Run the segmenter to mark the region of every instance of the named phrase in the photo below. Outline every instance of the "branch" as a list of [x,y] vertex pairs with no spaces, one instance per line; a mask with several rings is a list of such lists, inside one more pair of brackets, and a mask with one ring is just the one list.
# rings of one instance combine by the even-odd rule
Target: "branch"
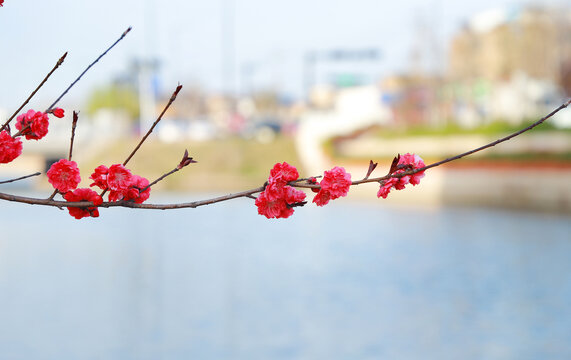
[[167,110],[175,100],[179,92],[182,88],[182,85],[178,85],[174,92],[173,93],[167,104],[159,116],[155,121],[151,127],[135,148],[123,163],[124,167],[126,165],[135,154],[147,138],[152,132],[155,127],[160,121]]
[[[114,207],[121,207],[141,209],[146,209],[165,210],[187,208],[194,208],[243,197],[248,198],[254,198],[252,195],[264,191],[266,185],[260,187],[209,199],[183,203],[173,204],[138,204],[132,201],[103,202],[99,207],[109,208]],[[397,178],[417,173],[461,158],[483,150],[508,140],[530,130],[539,125],[557,113],[571,104],[571,99],[546,116],[542,118],[533,124],[523,129],[485,145],[452,157],[428,165],[424,167],[406,171],[401,173],[395,173],[386,175],[382,177],[364,179],[352,182],[352,186],[370,182],[379,182],[391,178]],[[51,199],[41,199],[0,193],[0,199],[3,200],[24,203],[35,205],[52,206],[60,208],[69,207],[94,207],[93,203],[87,201],[79,202],[73,202],[59,201]],[[306,183],[312,178],[306,178],[288,182],[291,186],[315,189],[321,187],[317,184]],[[152,184],[165,177],[163,176]],[[174,170],[164,176],[175,172]],[[171,98],[171,102],[175,100]]]
[[64,60],[67,55],[67,51],[58,61],[56,64],[37,87],[29,96],[24,102],[12,115],[2,126],[0,129],[0,132],[5,129],[12,120],[24,107],[31,99],[42,86],[46,83],[48,79],[57,68],[62,64]]
[[36,172],[36,173],[28,175],[13,179],[4,181],[0,181],[0,184],[4,184],[13,182],[21,180],[32,177],[36,176],[41,175],[41,172]]
[[130,27],[125,31],[124,31],[120,37],[108,48],[91,63],[69,86],[48,108],[45,112],[48,112],[54,108],[55,106],[72,87],[81,79],[84,74],[104,56],[117,44],[128,34],[132,27]]

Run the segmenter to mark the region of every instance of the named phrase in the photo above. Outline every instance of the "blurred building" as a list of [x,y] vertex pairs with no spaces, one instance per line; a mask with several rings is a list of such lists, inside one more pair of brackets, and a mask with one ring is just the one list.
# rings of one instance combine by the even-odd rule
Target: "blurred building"
[[500,119],[515,122],[538,116],[558,104],[570,89],[571,49],[571,9],[561,9],[536,7],[509,10],[497,9],[478,14],[468,20],[464,27],[455,35],[450,45],[447,94],[453,103],[452,117],[462,124],[469,126],[484,120]]
[[530,7],[516,10],[492,10],[476,15],[469,20],[464,27],[452,40],[449,56],[449,74],[452,80],[463,81],[485,79],[489,81],[500,81],[508,79],[518,72],[527,74],[531,78],[546,80],[562,85],[564,65],[571,57],[571,10],[566,10]]

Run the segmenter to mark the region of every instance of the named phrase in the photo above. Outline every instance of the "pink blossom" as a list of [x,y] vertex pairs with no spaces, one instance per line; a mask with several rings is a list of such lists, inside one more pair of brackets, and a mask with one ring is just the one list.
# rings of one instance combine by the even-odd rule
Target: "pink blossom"
[[319,206],[324,206],[331,200],[346,196],[352,183],[350,173],[347,173],[343,167],[335,167],[329,171],[325,171],[324,176],[320,184],[321,188],[312,201]]
[[[136,203],[140,204],[147,200],[150,196],[151,187],[147,187],[149,183],[148,179],[134,174],[134,180],[131,187],[128,195],[127,200],[133,199]],[[146,189],[143,191],[141,190]]]
[[323,206],[327,204],[331,199],[330,193],[326,191],[318,191],[316,195],[314,196],[313,201],[317,206]]
[[107,177],[109,170],[106,166],[102,165],[101,165],[96,168],[95,169],[93,173],[91,174],[90,179],[94,180],[94,182],[89,186],[96,186],[103,190],[108,190]]
[[255,203],[258,209],[258,213],[269,218],[286,218],[292,215],[294,211],[292,207],[302,204],[306,196],[304,192],[287,185],[287,183],[298,179],[299,175],[297,169],[286,162],[275,164],[271,170],[267,185],[257,198]]
[[306,196],[304,192],[296,189],[290,186],[285,186],[280,188],[278,197],[276,192],[273,197],[268,196],[268,192],[264,191],[258,196],[255,203],[258,208],[258,213],[267,217],[268,218],[287,218],[292,215],[294,211],[293,209],[293,205],[302,203]]
[[19,115],[17,118],[16,129],[23,131],[21,134],[25,136],[27,140],[33,139],[38,140],[44,137],[48,133],[49,119],[47,114],[42,112],[37,112],[33,110],[29,110],[27,113]]
[[[404,189],[406,185],[410,183],[414,186],[420,183],[420,179],[424,177],[424,170],[410,175],[390,178],[381,182],[380,188],[376,196],[386,198],[392,189],[400,190]],[[392,174],[400,174],[410,170],[417,169],[424,167],[425,165],[424,161],[417,155],[408,153],[400,156],[397,166],[401,168]]]
[[58,118],[63,118],[64,116],[64,109],[60,108],[55,108],[51,110],[51,113]]
[[279,185],[274,182],[269,182],[264,191],[268,200],[273,201],[283,196],[283,189],[285,185]]
[[290,165],[286,162],[278,163],[274,165],[270,172],[269,183],[275,183],[279,186],[285,186],[288,182],[293,181],[298,179],[299,175],[298,171],[294,166]]
[[386,199],[391,190],[397,181],[397,179],[395,178],[389,178],[389,179],[382,181],[380,188],[377,194],[377,197],[382,197]]
[[107,177],[107,184],[110,190],[117,191],[125,191],[131,185],[132,181],[132,175],[130,171],[121,164],[116,164],[109,167]]
[[[127,189],[117,191],[111,190],[109,194],[109,201],[130,200],[134,200],[135,203],[141,204],[149,198],[151,188],[146,186],[149,186],[149,182],[146,178],[136,175],[132,175],[132,181],[130,185]],[[140,191],[146,189],[142,192]]]
[[256,198],[255,204],[258,209],[258,214],[266,216],[268,219],[273,218],[286,218],[293,214],[293,209],[288,209],[287,204],[283,199],[279,198],[272,200],[268,199],[266,192],[264,191]]
[[290,205],[303,202],[305,200],[306,194],[302,191],[296,189],[290,186],[285,186],[283,189],[283,198],[286,202],[289,206]]
[[12,161],[16,158],[21,155],[22,151],[22,141],[18,138],[12,138],[8,132],[5,130],[0,133],[0,163],[8,163]]
[[[415,169],[425,167],[425,163],[421,157],[415,154],[410,154],[408,153],[401,156],[399,160],[399,165],[411,165]],[[420,184],[420,179],[424,177],[424,171],[420,171],[412,175],[406,176],[410,178],[409,182],[414,186]]]
[[77,165],[74,161],[70,161],[66,159],[62,159],[57,162],[51,165],[51,166],[47,173],[48,180],[54,188],[63,193],[73,190],[78,186],[81,180],[80,175],[79,169]]
[[92,202],[96,206],[88,207],[68,207],[69,214],[77,219],[80,219],[84,217],[99,217],[98,206],[102,204],[102,198],[94,191],[90,189],[85,188],[81,188],[73,191],[68,192],[64,194],[64,198],[69,202],[75,202],[88,201]]

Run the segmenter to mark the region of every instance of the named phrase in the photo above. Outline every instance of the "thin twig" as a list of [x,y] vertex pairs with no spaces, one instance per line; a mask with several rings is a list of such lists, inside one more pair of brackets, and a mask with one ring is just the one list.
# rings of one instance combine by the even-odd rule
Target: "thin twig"
[[28,175],[13,179],[10,180],[0,181],[0,184],[4,184],[13,182],[21,180],[32,177],[41,175],[41,172],[36,172],[36,173]]
[[53,200],[56,195],[58,194],[59,190],[57,189],[56,188],[48,198],[48,200]]
[[177,167],[167,173],[164,174],[152,182],[144,188],[140,190],[140,193],[142,193],[152,186],[154,185],[165,178],[180,170],[181,169]]
[[124,167],[138,150],[147,138],[152,132],[155,127],[160,121],[167,110],[175,100],[179,92],[182,88],[182,85],[178,85],[174,92],[173,93],[167,104],[159,116],[155,121],[151,127],[135,148],[123,163]]
[[64,60],[67,55],[67,51],[58,61],[56,64],[37,87],[29,96],[24,102],[12,115],[2,126],[0,129],[1,132],[24,107],[31,99],[42,86],[46,83],[48,79],[57,68],[62,64]]
[[152,186],[154,185],[168,176],[169,176],[189,165],[197,162],[191,157],[189,157],[187,148],[185,151],[182,159],[178,165],[172,170],[164,174],[141,190],[140,189],[140,193],[142,193]]
[[128,34],[132,27],[130,27],[125,31],[124,31],[120,37],[108,48],[91,63],[69,86],[48,108],[45,112],[48,112],[54,108],[55,106],[72,87],[81,79],[84,74],[104,56],[117,44]]
[[71,133],[70,146],[69,151],[68,160],[71,161],[72,157],[73,148],[75,135],[75,131],[78,119],[78,113],[75,111],[73,111],[73,116]]

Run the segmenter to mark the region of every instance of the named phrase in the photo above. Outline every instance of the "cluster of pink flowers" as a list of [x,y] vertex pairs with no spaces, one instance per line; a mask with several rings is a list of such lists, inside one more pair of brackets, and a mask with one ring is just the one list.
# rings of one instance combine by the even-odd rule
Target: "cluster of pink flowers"
[[303,204],[306,194],[288,185],[289,182],[297,180],[299,176],[297,169],[286,162],[275,164],[271,170],[267,185],[265,189],[257,198],[255,203],[258,209],[258,213],[268,218],[287,218],[292,215],[294,211],[293,207]]
[[82,208],[76,207],[67,207],[69,214],[78,219],[85,217],[98,217],[99,213],[96,206],[102,204],[102,197],[90,189],[77,187],[81,181],[80,170],[75,162],[67,159],[62,159],[51,165],[47,173],[48,180],[56,190],[63,194],[64,199],[69,202],[75,202],[88,201],[92,202],[95,206]]
[[[407,175],[400,177],[393,177],[383,181],[377,194],[377,197],[386,199],[386,198],[392,189],[400,190],[404,189],[406,185],[410,183],[414,186],[420,183],[420,179],[424,176],[424,170],[411,175]],[[418,155],[406,153],[408,154],[400,155],[397,165],[398,169],[391,174],[398,174],[403,173],[408,170],[418,169],[424,167],[425,165],[424,161]]]
[[94,191],[90,189],[86,188],[80,188],[73,191],[68,192],[63,195],[65,200],[69,202],[77,202],[88,201],[92,202],[94,206],[85,208],[79,207],[68,207],[68,210],[71,216],[75,217],[76,219],[80,219],[84,217],[99,217],[98,206],[102,204],[102,197]]
[[[295,167],[285,162],[275,164],[271,170],[267,185],[257,198],[255,203],[258,209],[258,213],[269,218],[286,218],[292,215],[296,206],[303,206],[306,195],[303,191],[298,190],[287,184],[299,178],[299,173]],[[312,201],[319,206],[324,206],[331,200],[347,195],[351,184],[351,175],[345,171],[343,167],[335,167],[329,171],[325,171],[323,179],[319,184],[319,189],[312,189],[317,193]],[[309,183],[317,184],[316,178],[310,178]]]
[[[12,136],[8,130],[4,130],[0,132],[0,163],[9,163],[21,155],[23,146],[21,139],[17,138],[24,135],[27,140],[38,140],[44,137],[48,132],[49,120],[48,113],[40,112],[34,110],[30,110],[25,113],[20,115],[16,119],[17,121],[15,127],[19,132]],[[54,108],[48,112],[51,113],[55,116],[60,118],[64,116],[64,110],[60,108]]]
[[[91,201],[95,206],[86,208],[68,207],[69,213],[77,219],[85,217],[99,217],[97,206],[103,203],[102,197],[92,190],[88,188],[76,188],[81,181],[80,172],[75,162],[65,159],[61,159],[50,167],[47,173],[48,180],[52,185],[56,189],[63,194],[64,198],[69,202]],[[132,200],[136,203],[142,203],[148,199],[150,195],[149,181],[145,178],[132,174],[129,169],[120,164],[116,164],[108,167],[101,165],[96,168],[90,177],[94,182],[89,186],[95,186],[105,191],[109,191],[109,201]]]
[[20,131],[21,135],[25,135],[26,139],[29,140],[31,139],[38,140],[44,137],[48,133],[49,119],[47,114],[43,112],[33,110],[29,110],[27,113],[19,115],[17,118],[16,129]]
[[320,188],[312,201],[318,206],[324,206],[331,200],[346,196],[352,183],[350,173],[347,173],[343,167],[337,167],[337,166],[332,169],[324,172],[324,176],[320,184]]
[[123,165],[119,164],[115,164],[108,167],[101,165],[96,168],[90,178],[94,182],[89,186],[96,186],[105,191],[109,190],[109,201],[132,200],[136,203],[142,203],[148,199],[150,195],[149,181],[145,178],[132,174],[130,170]]
[[[257,198],[255,203],[258,209],[258,213],[269,218],[286,218],[292,215],[294,207],[304,205],[305,194],[289,185],[292,181],[296,180],[300,177],[296,168],[285,162],[275,164],[271,170],[267,185]],[[316,194],[312,201],[318,206],[323,206],[336,199],[347,195],[352,184],[351,175],[342,167],[337,166],[325,172],[323,178],[319,183],[319,187],[311,188]],[[377,196],[385,198],[393,188],[399,190],[404,189],[407,184],[417,185],[424,176],[424,170],[414,173],[391,178],[382,181]],[[402,174],[408,171],[425,167],[425,163],[418,155],[407,153],[395,159],[391,167],[391,175]],[[317,184],[317,180],[314,176],[306,181],[311,184]],[[367,178],[377,165],[371,162],[374,166],[370,167]]]

